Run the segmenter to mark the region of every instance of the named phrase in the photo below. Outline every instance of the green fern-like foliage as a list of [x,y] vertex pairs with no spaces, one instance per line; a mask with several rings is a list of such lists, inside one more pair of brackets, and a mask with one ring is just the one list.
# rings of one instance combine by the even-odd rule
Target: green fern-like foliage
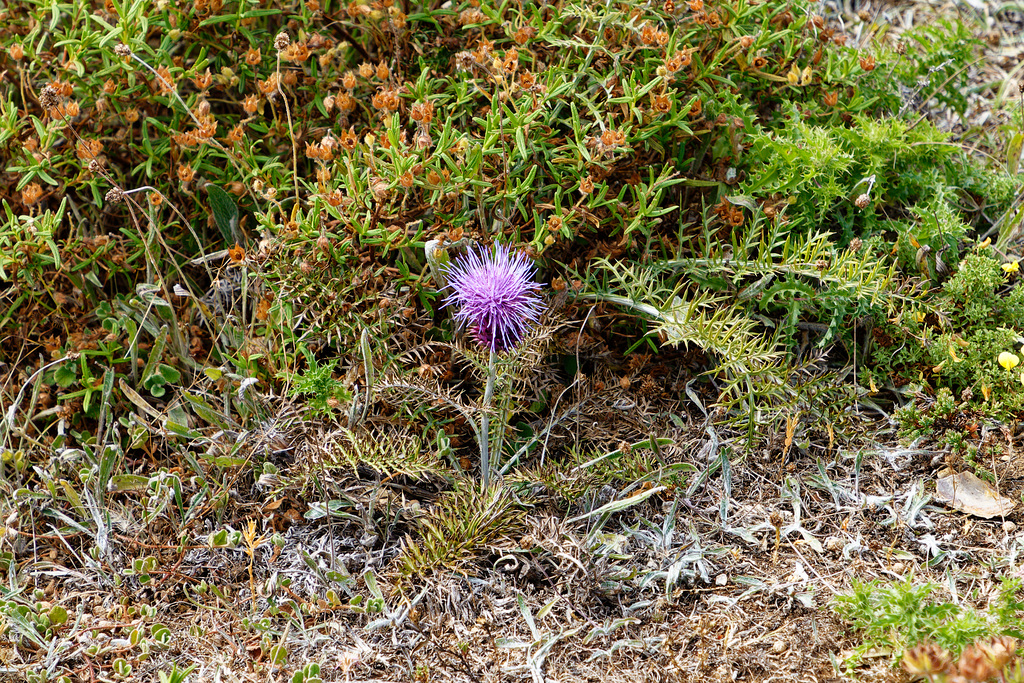
[[671,291],[647,269],[635,264],[614,263],[604,260],[599,264],[610,277],[612,287],[602,292],[581,295],[582,297],[605,301],[626,307],[642,314],[656,323],[656,332],[670,345],[695,345],[715,355],[721,361],[718,369],[729,375],[740,374],[778,362],[782,355],[772,342],[759,332],[755,321],[746,316],[742,310],[725,296],[704,290],[694,291],[682,285]]
[[471,566],[487,548],[500,540],[521,532],[524,524],[524,514],[510,491],[500,486],[494,486],[483,492],[471,484],[463,483],[442,496],[436,505],[419,520],[420,533],[417,539],[407,538],[396,562],[402,575],[409,577],[423,577],[439,572],[457,572],[468,574],[473,572]]

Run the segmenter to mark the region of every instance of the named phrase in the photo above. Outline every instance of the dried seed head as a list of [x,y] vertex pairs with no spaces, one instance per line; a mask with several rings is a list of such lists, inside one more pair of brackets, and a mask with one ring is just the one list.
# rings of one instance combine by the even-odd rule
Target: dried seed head
[[274,47],[279,51],[281,51],[288,47],[291,41],[288,35],[284,32],[279,32],[275,38],[274,43]]
[[114,187],[106,193],[105,198],[106,201],[112,204],[117,204],[123,202],[125,198],[125,193],[119,187]]
[[870,203],[870,197],[867,193],[863,193],[856,198],[855,204],[858,208],[863,209],[867,207]]
[[47,85],[42,90],[39,97],[40,104],[46,109],[54,109],[60,104],[60,98],[56,89],[51,85]]
[[124,43],[120,43],[115,46],[114,50],[117,55],[121,57],[129,57],[132,53],[131,49]]

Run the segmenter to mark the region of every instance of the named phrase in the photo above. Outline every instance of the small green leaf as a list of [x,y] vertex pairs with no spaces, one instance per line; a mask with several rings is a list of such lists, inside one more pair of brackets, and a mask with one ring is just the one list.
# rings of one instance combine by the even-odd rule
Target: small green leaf
[[269,655],[269,661],[274,664],[281,666],[287,663],[288,652],[285,646],[277,645],[270,648]]
[[59,388],[67,388],[77,380],[77,374],[72,366],[61,364],[54,371],[54,380]]
[[1024,145],[1024,133],[1018,131],[1010,140],[1007,146],[1007,168],[1009,175],[1014,176],[1018,173],[1022,148]]
[[238,230],[238,207],[231,195],[221,188],[213,184],[208,184],[206,188],[210,202],[210,206],[216,222],[227,244],[241,244],[243,240]]
[[48,612],[49,621],[51,625],[58,626],[66,623],[68,616],[66,609],[59,605],[53,605]]

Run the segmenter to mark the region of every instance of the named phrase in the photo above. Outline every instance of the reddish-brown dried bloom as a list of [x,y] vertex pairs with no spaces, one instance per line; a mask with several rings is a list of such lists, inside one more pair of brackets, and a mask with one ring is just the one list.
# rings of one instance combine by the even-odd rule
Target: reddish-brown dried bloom
[[838,91],[834,91],[825,94],[824,98],[824,102],[827,107],[833,107],[837,105],[838,99]]
[[80,140],[76,146],[76,154],[79,159],[86,160],[96,159],[102,152],[102,143],[98,140]]
[[581,180],[579,187],[580,192],[585,195],[588,195],[592,193],[594,189],[594,183],[592,178],[589,174]]
[[383,81],[388,79],[390,75],[390,71],[387,65],[382,60],[377,66],[375,72],[377,79]]
[[343,148],[350,151],[355,149],[358,142],[357,137],[354,132],[354,127],[350,127],[349,131],[342,131],[340,138],[340,143]]
[[212,83],[212,75],[209,69],[206,69],[204,73],[195,75],[192,80],[196,87],[200,90],[206,90]]
[[482,23],[486,18],[482,11],[476,8],[469,8],[461,12],[459,16],[459,22],[461,26],[466,26],[472,24]]
[[256,66],[260,64],[262,60],[261,49],[259,48],[254,48],[250,47],[246,53],[245,60],[248,65],[252,66]]
[[190,165],[184,164],[179,164],[177,168],[177,176],[181,182],[186,183],[191,182],[194,176],[194,169]]
[[336,99],[336,103],[341,113],[345,114],[354,110],[355,108],[355,99],[350,96],[346,91],[338,95]]
[[434,108],[432,102],[427,102],[423,103],[414,103],[411,108],[410,117],[414,120],[424,124],[428,124],[432,121]]
[[20,61],[24,56],[24,51],[23,47],[20,43],[16,43],[11,45],[8,49],[9,56],[16,61]]
[[518,50],[513,48],[506,51],[502,65],[504,71],[509,74],[513,74],[518,68]]
[[668,113],[671,109],[671,98],[666,94],[652,94],[652,107],[653,111],[659,114],[663,114]]
[[659,35],[660,31],[651,24],[646,24],[641,28],[640,37],[641,42],[645,45],[654,45],[659,43]]
[[355,87],[357,83],[356,76],[354,72],[350,70],[346,72],[342,78],[342,84],[345,89],[351,90]]
[[282,60],[294,63],[301,63],[306,61],[310,56],[310,51],[308,47],[305,43],[292,43],[280,52]]
[[535,36],[536,32],[535,28],[531,26],[526,26],[518,29],[514,34],[513,38],[517,44],[522,45]]
[[875,59],[873,55],[867,55],[860,58],[859,63],[860,67],[865,71],[872,71],[876,66]]
[[59,96],[67,98],[72,96],[73,92],[72,85],[68,82],[56,80],[50,83],[50,86],[57,92]]
[[21,202],[27,206],[33,205],[39,201],[43,195],[43,191],[39,183],[32,182],[28,184],[21,190]]
[[399,106],[399,99],[396,91],[382,89],[372,97],[371,101],[374,108],[387,112],[391,112],[397,110]]
[[257,111],[258,107],[259,97],[254,94],[249,94],[243,101],[243,110],[249,115],[253,115]]
[[336,189],[324,197],[325,201],[332,207],[336,207],[341,205],[343,200],[343,196],[340,190]]
[[278,88],[279,82],[277,73],[273,73],[266,80],[257,81],[257,86],[261,94],[265,95],[270,95],[276,92]]

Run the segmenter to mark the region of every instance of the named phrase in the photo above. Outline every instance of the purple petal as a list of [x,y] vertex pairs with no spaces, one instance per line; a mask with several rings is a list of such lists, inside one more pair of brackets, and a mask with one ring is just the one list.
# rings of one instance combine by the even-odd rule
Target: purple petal
[[513,347],[519,343],[531,325],[539,320],[542,310],[542,303],[537,291],[542,286],[532,280],[533,266],[521,251],[514,254],[505,246],[496,243],[493,251],[482,247],[477,251],[471,250],[451,262],[445,270],[448,283],[446,287],[451,290],[444,300],[444,305],[456,307],[455,317],[461,324],[470,328],[482,345],[500,351]]

